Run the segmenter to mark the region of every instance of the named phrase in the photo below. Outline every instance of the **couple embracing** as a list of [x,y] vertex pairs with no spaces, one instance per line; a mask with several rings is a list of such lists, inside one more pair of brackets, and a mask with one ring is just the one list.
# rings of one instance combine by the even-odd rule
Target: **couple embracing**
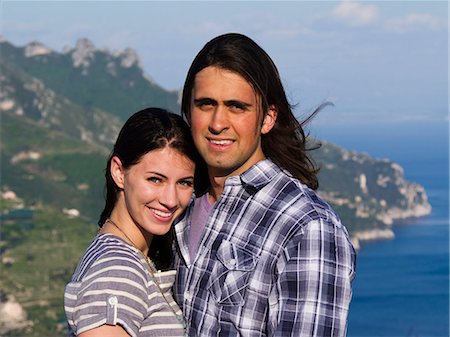
[[179,116],[158,108],[149,108],[131,115],[120,132],[106,167],[106,204],[99,221],[100,230],[81,259],[70,282],[65,288],[65,308],[71,334],[84,337],[107,336],[281,336],[345,336],[348,310],[352,295],[351,284],[355,274],[355,253],[345,228],[332,208],[314,192],[318,187],[317,170],[307,152],[307,138],[300,123],[293,114],[276,67],[269,55],[249,37],[234,32],[216,37],[206,44],[193,61],[184,84],[181,109],[187,123]]

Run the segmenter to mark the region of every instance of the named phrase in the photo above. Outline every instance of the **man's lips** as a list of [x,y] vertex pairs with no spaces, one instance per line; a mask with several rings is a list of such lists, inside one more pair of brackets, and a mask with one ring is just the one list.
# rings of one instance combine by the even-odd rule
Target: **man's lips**
[[228,139],[214,139],[208,138],[208,140],[211,144],[223,146],[230,145],[235,141]]

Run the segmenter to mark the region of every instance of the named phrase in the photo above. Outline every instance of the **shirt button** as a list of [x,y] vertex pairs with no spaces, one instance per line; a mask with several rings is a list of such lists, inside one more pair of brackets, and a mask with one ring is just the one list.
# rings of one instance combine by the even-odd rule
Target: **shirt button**
[[229,262],[231,266],[235,266],[236,264],[236,260],[235,259],[231,259]]
[[116,296],[110,296],[108,299],[108,303],[112,306],[116,305],[118,304],[118,300]]
[[187,300],[191,300],[192,298],[192,293],[188,291],[186,291],[185,294],[185,299]]

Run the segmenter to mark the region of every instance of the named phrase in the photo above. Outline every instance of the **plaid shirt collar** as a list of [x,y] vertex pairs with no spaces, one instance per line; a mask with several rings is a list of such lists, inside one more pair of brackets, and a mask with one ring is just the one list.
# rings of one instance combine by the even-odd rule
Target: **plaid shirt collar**
[[254,165],[249,169],[240,175],[239,177],[243,185],[248,185],[253,187],[257,190],[261,189],[261,188],[267,184],[280,172],[280,168],[276,165],[269,159],[265,159],[260,161]]

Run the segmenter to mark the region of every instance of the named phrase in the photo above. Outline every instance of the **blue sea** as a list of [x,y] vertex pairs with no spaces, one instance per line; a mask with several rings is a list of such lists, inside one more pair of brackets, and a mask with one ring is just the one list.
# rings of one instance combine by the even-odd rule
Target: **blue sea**
[[350,309],[348,331],[348,337],[371,336],[421,337],[436,336],[449,336],[449,166],[448,125],[443,124],[439,125],[418,125],[407,128],[384,127],[377,129],[349,131],[344,135],[337,130],[329,130],[323,137],[346,148],[366,152],[376,157],[389,159],[400,164],[404,169],[405,177],[424,186],[433,209],[430,215],[422,218],[405,220],[394,224],[395,240],[377,241],[364,244],[358,254],[357,261],[357,275],[353,285],[353,298]]

